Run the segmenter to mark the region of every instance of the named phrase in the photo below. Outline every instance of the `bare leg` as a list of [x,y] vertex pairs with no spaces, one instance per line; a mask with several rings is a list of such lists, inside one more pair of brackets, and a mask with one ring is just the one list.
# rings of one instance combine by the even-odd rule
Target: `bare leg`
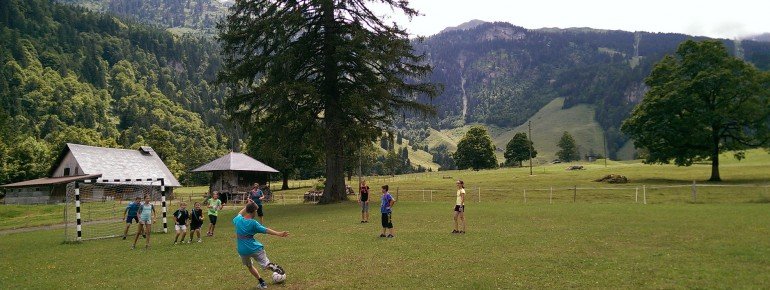
[[145,230],[146,238],[146,247],[149,247],[150,243],[151,229],[152,225],[151,224],[147,224],[146,227],[146,232]]
[[459,212],[459,217],[460,223],[462,226],[462,230],[460,231],[465,232],[466,227],[465,226],[465,223],[466,225],[464,218],[464,212]]
[[126,223],[126,225],[123,237],[124,237],[124,240],[127,235],[127,233],[131,224],[130,223]]
[[454,213],[454,230],[457,231],[459,230],[458,217],[459,219],[460,212],[456,211]]
[[132,248],[135,247],[136,244],[140,235],[142,234],[143,225],[140,222],[138,225],[137,232],[135,236],[135,237]]
[[183,230],[182,232],[182,236],[181,241],[183,242],[185,239],[187,232],[187,230]]
[[260,279],[261,277],[257,269],[252,265],[253,266],[247,267],[249,271],[255,278]]

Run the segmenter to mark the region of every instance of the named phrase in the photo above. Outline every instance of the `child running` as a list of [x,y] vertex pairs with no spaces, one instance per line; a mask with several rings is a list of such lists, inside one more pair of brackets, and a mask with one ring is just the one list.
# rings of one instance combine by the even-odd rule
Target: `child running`
[[237,250],[242,260],[243,265],[246,266],[250,273],[259,281],[257,287],[261,289],[267,288],[267,284],[253,265],[252,259],[256,260],[263,269],[267,268],[274,272],[282,275],[286,272],[279,266],[270,262],[264,250],[264,245],[255,239],[255,234],[260,233],[274,235],[281,237],[287,237],[289,233],[285,231],[279,232],[263,226],[254,219],[258,206],[253,202],[249,202],[238,214],[233,220],[234,225],[237,238]]
[[139,209],[137,213],[137,216],[139,220],[139,226],[135,238],[134,242],[131,249],[135,249],[136,244],[140,235],[144,233],[146,236],[146,244],[145,248],[150,249],[151,224],[155,218],[155,211],[153,206],[150,202],[150,198],[149,195],[145,195],[144,200]]
[[[380,237],[394,238],[393,230],[394,232],[392,221],[392,207],[396,201],[388,191],[389,189],[388,185],[383,185],[382,188],[381,207],[382,219],[381,223],[383,228]],[[386,237],[386,230],[390,232]]]
[[180,202],[180,208],[173,213],[173,217],[175,222],[175,228],[176,234],[174,244],[176,244],[181,234],[181,242],[184,243],[187,231],[187,226],[186,226],[188,218],[189,218],[189,214],[186,208],[186,202]]
[[202,210],[200,202],[194,202],[194,208],[190,212],[190,237],[189,242],[192,242],[194,234],[197,234],[198,243],[202,242],[200,230],[202,226],[204,219]]
[[213,236],[215,228],[217,221],[218,211],[222,209],[222,202],[218,199],[219,195],[217,191],[214,191],[213,196],[208,201],[208,215],[210,223],[209,229],[206,236]]
[[126,239],[129,228],[134,221],[138,224],[139,222],[137,215],[141,202],[141,197],[137,196],[134,201],[129,203],[126,208],[123,215],[123,220],[126,220],[126,225],[122,239],[124,240]]

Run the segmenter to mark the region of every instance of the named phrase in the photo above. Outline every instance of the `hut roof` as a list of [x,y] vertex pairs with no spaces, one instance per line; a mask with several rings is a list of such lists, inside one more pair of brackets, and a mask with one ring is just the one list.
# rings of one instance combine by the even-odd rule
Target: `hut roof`
[[58,184],[63,184],[75,181],[79,181],[91,179],[96,179],[102,176],[100,174],[92,174],[88,175],[71,176],[57,177],[47,177],[30,180],[8,184],[0,185],[0,187],[9,188],[21,187],[40,186],[44,186]]
[[224,171],[240,171],[263,172],[271,172],[275,173],[280,172],[275,169],[245,154],[234,152],[230,152],[230,153],[195,169],[191,172],[201,172]]
[[65,147],[51,171],[51,176],[55,169],[62,161],[68,152],[71,152],[82,170],[83,174],[102,174],[101,179],[110,180],[142,179],[151,178],[164,178],[164,185],[172,187],[182,186],[150,146],[142,146],[137,150],[98,147],[68,143]]

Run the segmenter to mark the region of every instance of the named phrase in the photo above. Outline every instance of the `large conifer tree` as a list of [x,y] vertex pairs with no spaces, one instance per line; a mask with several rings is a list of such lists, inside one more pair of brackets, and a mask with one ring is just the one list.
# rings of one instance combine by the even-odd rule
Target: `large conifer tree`
[[220,36],[225,56],[225,66],[220,75],[220,80],[230,85],[232,94],[226,101],[226,106],[234,119],[240,122],[245,129],[256,128],[280,130],[290,121],[313,125],[308,127],[321,135],[323,139],[294,144],[275,144],[275,146],[320,146],[324,153],[327,182],[321,202],[326,203],[346,198],[344,180],[345,147],[359,146],[381,132],[391,121],[392,117],[398,110],[409,109],[425,112],[433,111],[431,107],[416,102],[416,94],[436,95],[434,85],[406,81],[426,75],[431,67],[420,63],[422,57],[414,54],[406,32],[397,26],[385,23],[366,5],[370,2],[381,2],[411,17],[417,15],[417,11],[409,7],[408,1],[385,0],[377,1],[351,0],[311,0],[299,1],[259,0],[255,1],[236,1],[224,23],[220,24]]

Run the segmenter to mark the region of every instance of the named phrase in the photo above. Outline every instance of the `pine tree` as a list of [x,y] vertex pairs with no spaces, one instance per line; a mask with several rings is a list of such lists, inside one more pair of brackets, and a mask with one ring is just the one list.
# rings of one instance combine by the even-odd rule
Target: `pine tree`
[[560,149],[557,153],[557,157],[562,161],[566,162],[575,161],[580,159],[580,154],[577,147],[575,140],[570,133],[565,131],[559,141],[557,145]]

